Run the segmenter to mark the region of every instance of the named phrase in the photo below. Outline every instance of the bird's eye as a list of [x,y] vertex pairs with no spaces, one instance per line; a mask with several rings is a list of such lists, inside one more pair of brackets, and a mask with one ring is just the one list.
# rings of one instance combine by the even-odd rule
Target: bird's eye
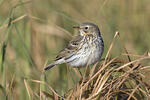
[[85,27],[85,31],[86,30],[90,27]]

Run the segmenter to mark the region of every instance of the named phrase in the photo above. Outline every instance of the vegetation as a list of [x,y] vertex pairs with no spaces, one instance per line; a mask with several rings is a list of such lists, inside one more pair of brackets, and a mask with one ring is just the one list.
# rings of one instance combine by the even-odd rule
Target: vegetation
[[[146,0],[98,0],[25,0],[0,0],[0,73],[0,99],[5,100],[35,100],[58,99],[81,100],[81,99],[92,100],[146,100],[150,99],[150,84],[149,86],[150,78],[150,52],[149,54],[150,47],[149,43],[150,35],[150,22],[150,12],[149,14],[150,7],[149,5],[150,1]],[[59,65],[46,72],[43,72],[43,68],[53,60],[58,53],[68,42],[74,34],[75,35],[79,33],[71,27],[82,22],[92,22],[98,25],[101,31],[105,44],[105,51],[100,62],[91,66],[79,69],[69,67],[65,64]]]

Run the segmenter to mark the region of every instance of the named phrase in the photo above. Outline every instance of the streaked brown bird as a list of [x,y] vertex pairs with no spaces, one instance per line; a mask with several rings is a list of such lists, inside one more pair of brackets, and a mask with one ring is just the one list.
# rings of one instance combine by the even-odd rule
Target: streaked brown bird
[[80,34],[79,35],[74,37],[64,49],[59,53],[54,62],[53,62],[44,68],[44,70],[48,70],[55,66],[56,65],[60,64],[65,63],[69,64],[70,66],[77,67],[82,67],[90,65],[95,63],[99,61],[103,53],[104,49],[104,43],[99,29],[97,25],[96,25],[92,23],[86,22],[81,24],[78,26],[73,27],[78,29]]

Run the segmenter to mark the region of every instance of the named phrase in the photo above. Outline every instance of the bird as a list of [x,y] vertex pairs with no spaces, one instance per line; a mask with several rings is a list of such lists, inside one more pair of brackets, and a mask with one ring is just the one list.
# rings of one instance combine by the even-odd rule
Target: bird
[[79,34],[75,36],[74,37],[68,44],[64,49],[62,49],[53,62],[44,68],[45,72],[46,71],[57,65],[61,64],[66,63],[70,66],[77,68],[88,66],[92,64],[94,64],[100,60],[104,50],[104,42],[102,37],[101,34],[100,30],[97,25],[90,22],[84,22],[77,26],[75,26],[72,28],[78,29]]

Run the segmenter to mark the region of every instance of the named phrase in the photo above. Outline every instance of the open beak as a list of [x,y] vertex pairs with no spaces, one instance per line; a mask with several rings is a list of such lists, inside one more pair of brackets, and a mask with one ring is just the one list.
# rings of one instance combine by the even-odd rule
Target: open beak
[[73,28],[77,29],[81,29],[80,28],[79,26],[73,26]]

